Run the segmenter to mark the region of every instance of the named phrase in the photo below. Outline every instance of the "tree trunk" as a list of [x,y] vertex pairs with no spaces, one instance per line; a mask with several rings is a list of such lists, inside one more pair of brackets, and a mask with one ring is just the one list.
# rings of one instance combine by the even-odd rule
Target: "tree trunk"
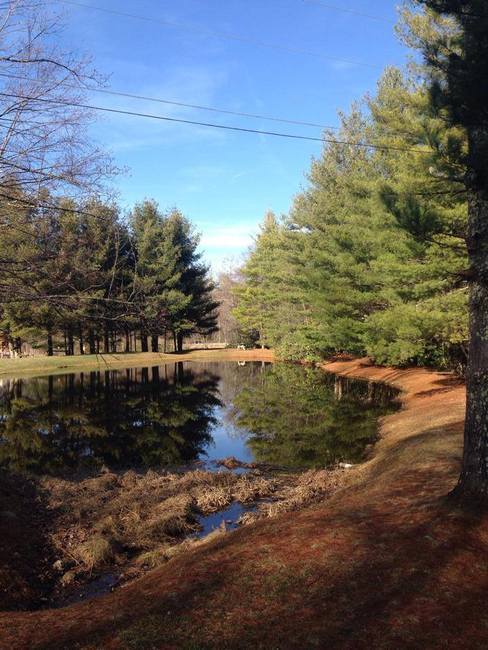
[[177,352],[177,336],[176,332],[173,332],[173,340],[174,352]]
[[90,354],[96,354],[96,347],[94,333],[91,327],[88,331],[88,340],[89,350]]
[[148,338],[146,334],[142,332],[140,337],[141,339],[141,351],[144,352],[148,352]]
[[160,337],[152,335],[154,336],[151,336],[151,351],[154,352],[158,352],[159,350],[159,345],[158,347],[159,342],[159,338]]
[[183,334],[182,332],[179,332],[177,336],[177,349],[178,353],[182,353],[183,351],[183,343],[184,339]]
[[488,190],[478,188],[468,194],[468,226],[467,245],[471,266],[472,281],[470,291],[469,315],[470,319],[470,340],[467,373],[466,377],[467,395],[466,418],[465,422],[463,463],[458,485],[451,495],[471,504],[475,502],[488,501]]
[[49,356],[53,356],[53,340],[51,331],[48,331],[47,336],[47,355]]
[[128,353],[130,352],[130,334],[128,330],[125,330],[125,352]]
[[110,353],[110,344],[109,333],[108,328],[105,328],[104,333],[104,353],[106,354]]
[[84,355],[85,352],[84,347],[84,341],[83,330],[81,324],[79,326],[79,345],[80,355]]
[[69,328],[67,333],[68,353],[70,356],[74,355],[74,337],[73,332],[71,328]]
[[175,363],[175,378],[176,382],[174,383],[180,383],[183,381],[184,377],[184,366],[182,361]]

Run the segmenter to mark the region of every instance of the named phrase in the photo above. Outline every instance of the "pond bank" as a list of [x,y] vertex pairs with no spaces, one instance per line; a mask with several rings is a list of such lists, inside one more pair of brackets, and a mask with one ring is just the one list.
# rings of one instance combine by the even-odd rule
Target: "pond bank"
[[6,612],[0,615],[0,647],[33,648],[250,648],[355,648],[486,647],[488,636],[486,605],[488,546],[488,519],[452,510],[443,498],[455,483],[459,469],[464,411],[464,387],[452,375],[419,369],[399,370],[372,367],[365,359],[325,364],[323,369],[348,376],[391,383],[402,391],[403,410],[381,419],[381,436],[371,460],[350,471],[351,481],[328,499],[306,508],[252,524],[177,557],[161,567],[109,595],[60,610],[25,613]]
[[274,361],[273,351],[260,349],[250,350],[225,349],[217,350],[202,350],[188,351],[180,354],[148,353],[123,353],[92,355],[58,356],[52,357],[43,356],[14,359],[0,359],[0,382],[2,377],[12,378],[80,372],[94,370],[101,371],[120,368],[143,367],[173,363],[193,361]]

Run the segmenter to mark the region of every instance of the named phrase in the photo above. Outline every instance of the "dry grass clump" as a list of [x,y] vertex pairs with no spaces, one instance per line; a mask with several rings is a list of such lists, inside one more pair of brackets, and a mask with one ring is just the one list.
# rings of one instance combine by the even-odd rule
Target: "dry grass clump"
[[[170,497],[155,505],[147,518],[140,522],[140,544],[142,541],[142,529],[150,539],[159,542],[164,542],[171,538],[177,538],[189,534],[195,530],[194,520],[195,500],[191,495],[183,494]],[[146,541],[145,546],[151,545]]]
[[262,517],[274,517],[284,512],[296,511],[323,500],[327,496],[344,485],[347,478],[347,472],[338,468],[333,470],[322,469],[318,470],[310,470],[296,476],[294,481],[280,490],[279,494],[273,500],[260,503],[256,511],[243,514],[237,523],[244,525],[251,523]]
[[196,503],[198,508],[202,513],[209,514],[223,509],[229,505],[233,499],[231,486],[220,486],[210,486],[199,494],[196,499]]
[[[191,538],[200,528],[198,517],[208,515],[224,509],[235,501],[246,504],[257,503],[256,511],[242,516],[239,524],[247,524],[261,517],[272,517],[282,512],[296,510],[323,499],[325,495],[338,486],[346,472],[322,470],[276,476],[263,474],[256,468],[247,473],[238,474],[228,471],[211,472],[200,470],[183,472],[153,471],[138,473],[132,470],[120,474],[104,471],[99,476],[77,480],[44,479],[43,485],[55,518],[51,541],[61,559],[56,562],[60,585],[76,585],[91,578],[94,572],[106,571],[123,573],[126,579],[137,576],[143,571],[157,566],[204,541]],[[216,531],[205,537],[206,541],[225,531]]]
[[151,551],[144,552],[139,555],[136,559],[136,565],[144,569],[152,569],[163,564],[167,562],[169,556],[168,555],[170,547],[161,546]]
[[210,514],[225,508],[235,500],[246,502],[271,495],[276,490],[275,479],[266,479],[258,474],[238,475],[228,471],[211,472],[198,470],[181,473],[150,470],[143,474],[130,470],[121,474],[105,471],[98,476],[74,481],[46,478],[42,484],[57,522],[50,538],[60,557],[60,583],[71,583],[106,567],[117,565],[121,567],[152,567],[164,562],[187,547],[181,541],[199,530],[198,516]]
[[113,548],[111,540],[99,534],[95,534],[85,542],[74,549],[74,553],[75,557],[78,556],[78,559],[91,569],[97,565],[104,563],[111,559],[114,554]]
[[268,498],[276,494],[281,484],[277,479],[264,478],[263,476],[252,474],[241,475],[240,479],[235,485],[233,489],[233,496],[234,500],[244,503],[254,502],[259,499]]

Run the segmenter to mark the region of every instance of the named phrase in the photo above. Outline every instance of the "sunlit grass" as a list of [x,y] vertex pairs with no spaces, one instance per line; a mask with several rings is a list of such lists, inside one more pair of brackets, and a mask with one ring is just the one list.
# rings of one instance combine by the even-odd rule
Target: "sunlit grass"
[[109,369],[148,366],[184,361],[255,360],[264,360],[269,361],[273,359],[273,353],[269,350],[249,350],[222,349],[218,350],[192,350],[181,354],[147,353],[122,353],[91,355],[59,356],[51,357],[44,356],[15,359],[0,359],[0,376],[31,376],[53,374],[63,374],[70,371],[97,370],[101,371]]

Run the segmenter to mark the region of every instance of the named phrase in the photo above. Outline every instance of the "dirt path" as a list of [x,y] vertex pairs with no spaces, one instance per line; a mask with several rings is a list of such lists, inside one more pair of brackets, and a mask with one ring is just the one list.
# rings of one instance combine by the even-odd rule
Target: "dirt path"
[[364,359],[327,364],[324,369],[356,377],[391,382],[403,391],[403,409],[383,419],[374,459],[354,470],[353,483],[322,504],[253,524],[183,555],[108,596],[55,611],[0,614],[0,648],[273,648],[277,649],[300,648],[486,648],[488,644],[488,609],[485,604],[488,585],[488,518],[469,516],[450,508],[443,497],[455,484],[459,467],[465,389],[451,375],[420,370],[394,370],[371,367]]

